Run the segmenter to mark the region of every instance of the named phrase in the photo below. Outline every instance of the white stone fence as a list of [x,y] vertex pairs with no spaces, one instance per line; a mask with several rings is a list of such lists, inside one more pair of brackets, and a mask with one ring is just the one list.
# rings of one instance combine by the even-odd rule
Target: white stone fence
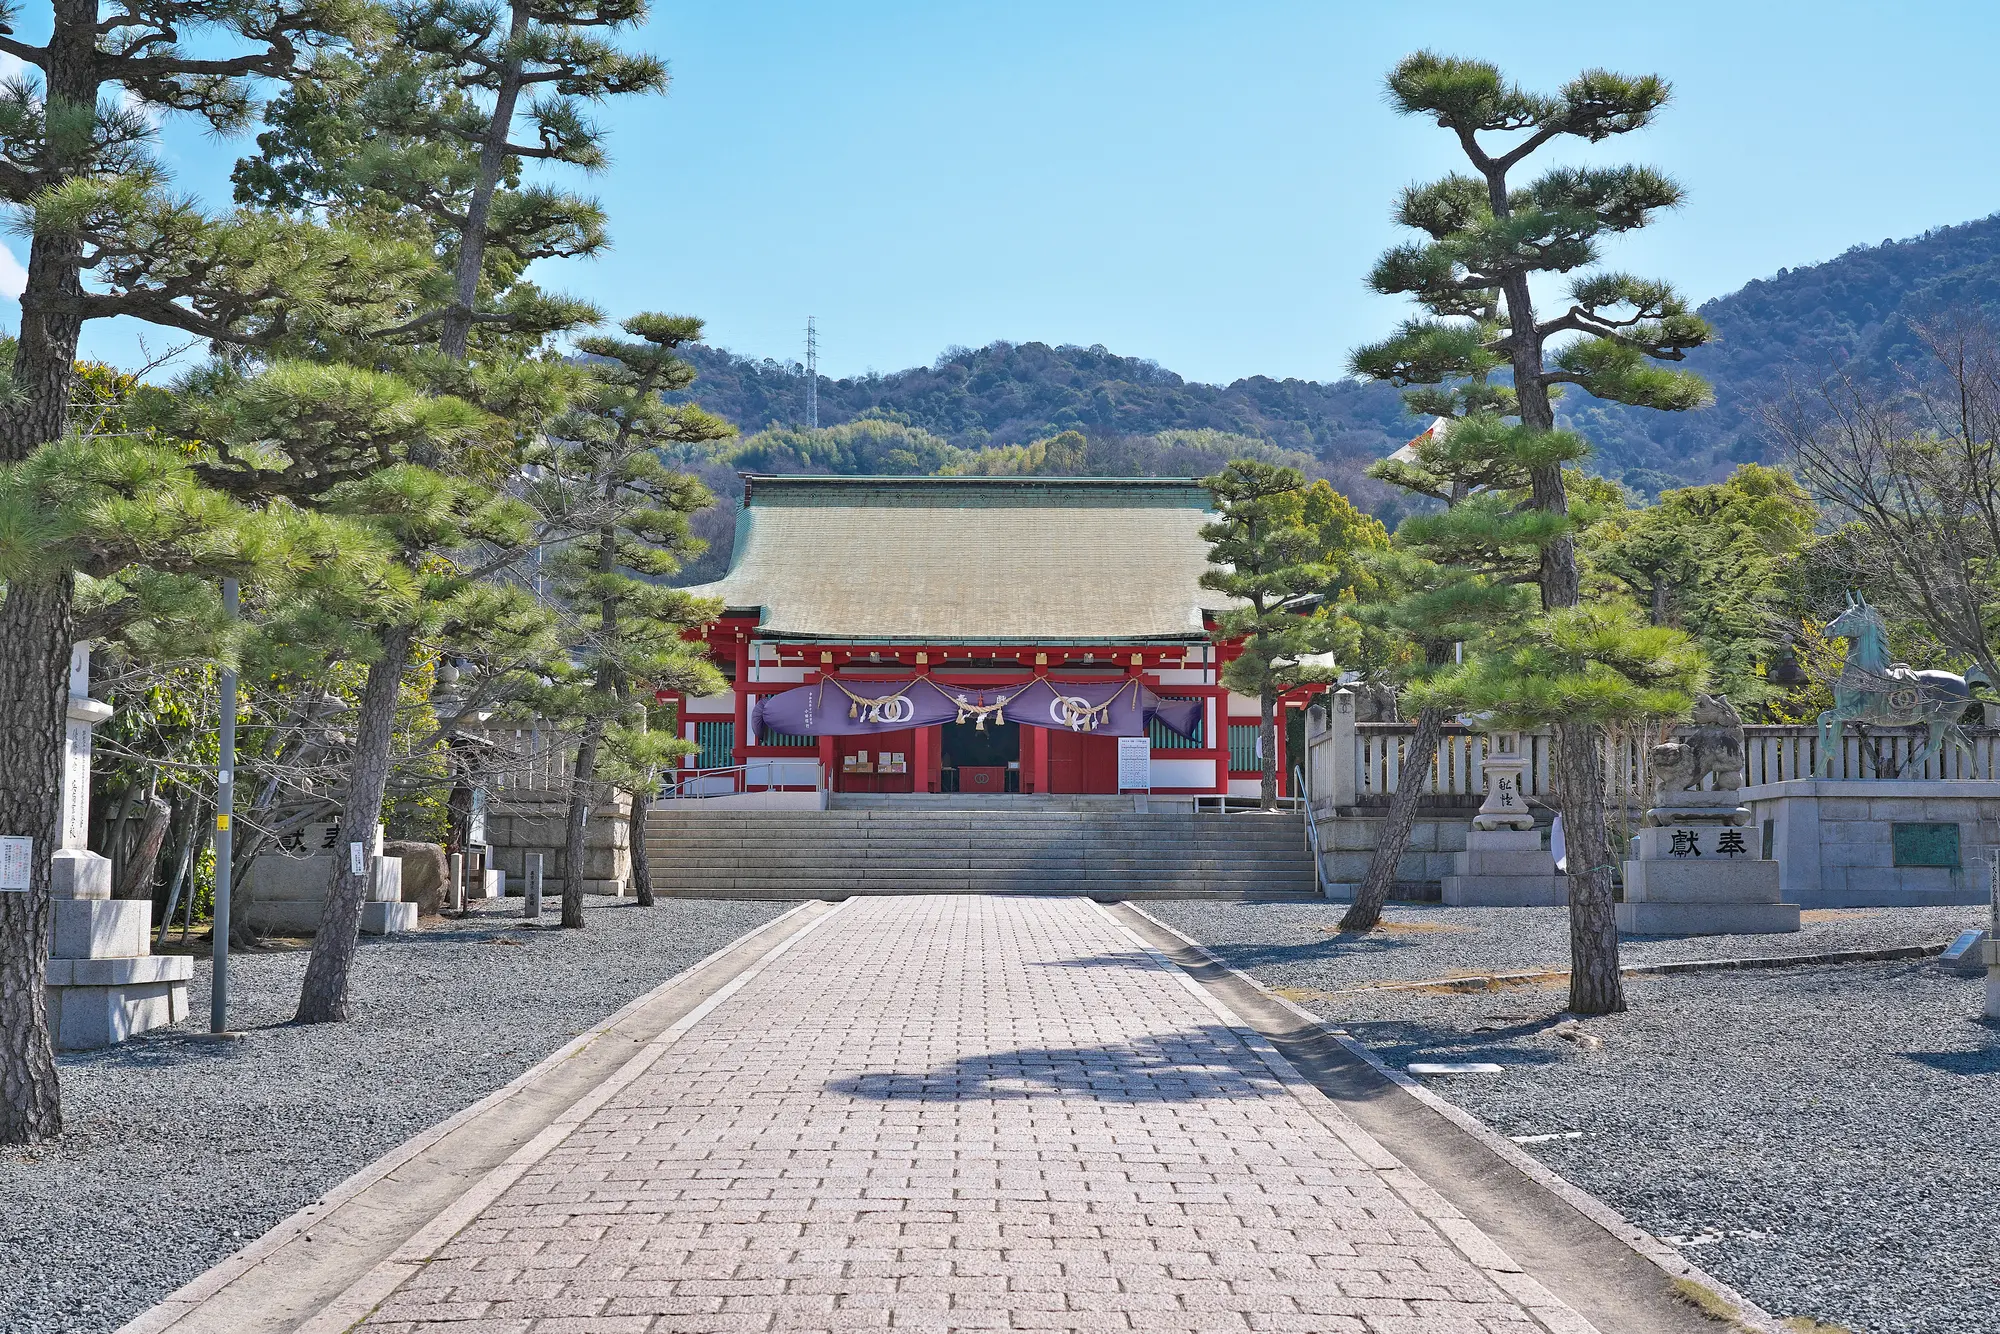
[[[1416,731],[1416,724],[1355,722],[1351,693],[1334,692],[1327,714],[1315,709],[1308,717],[1327,719],[1324,730],[1308,729],[1306,766],[1308,793],[1315,808],[1386,807],[1401,781],[1404,760]],[[1952,746],[1918,771],[1901,772],[1924,738],[1920,729],[1870,729],[1868,736],[1849,726],[1830,776],[1837,779],[1961,780],[1994,778],[2000,767],[2000,729],[1966,728],[1975,749],[1970,758]],[[1814,777],[1819,748],[1817,728],[1809,725],[1758,725],[1745,727],[1745,786]],[[1445,726],[1423,790],[1431,806],[1476,806],[1483,797],[1485,736],[1454,722]],[[1611,733],[1604,760],[1607,797],[1638,802],[1648,791],[1647,758],[1651,748],[1673,730],[1655,725]],[[1522,789],[1529,798],[1550,801],[1555,789],[1552,733],[1544,731],[1522,734],[1521,746],[1528,763],[1522,775]]]

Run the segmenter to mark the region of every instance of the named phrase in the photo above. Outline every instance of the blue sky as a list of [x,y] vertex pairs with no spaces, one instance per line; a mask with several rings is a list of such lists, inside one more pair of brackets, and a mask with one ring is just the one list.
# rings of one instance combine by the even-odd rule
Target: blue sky
[[[1381,76],[1402,55],[1421,46],[1492,59],[1525,84],[1551,87],[1584,66],[1659,72],[1676,84],[1677,101],[1651,130],[1583,153],[1593,161],[1650,161],[1689,187],[1688,207],[1608,256],[1621,267],[1671,278],[1702,300],[1783,268],[2000,210],[2000,111],[1989,60],[2000,36],[2000,6],[1978,3],[1541,4],[1514,11],[1491,5],[1068,0],[975,4],[951,0],[658,0],[650,26],[633,40],[670,60],[675,84],[669,96],[603,107],[613,165],[586,182],[609,206],[615,249],[598,261],[547,267],[540,279],[620,313],[656,308],[705,316],[711,341],[746,354],[798,358],[807,314],[818,316],[822,369],[835,376],[929,362],[946,346],[1003,339],[1102,344],[1204,381],[1251,375],[1337,378],[1350,348],[1389,329],[1405,308],[1361,286],[1374,255],[1398,238],[1386,215],[1396,189],[1454,167],[1453,145],[1436,127],[1394,116],[1381,99]],[[229,163],[246,148],[170,124],[163,143],[185,187],[223,203]],[[96,325],[86,350],[127,365],[140,359],[135,330]]]

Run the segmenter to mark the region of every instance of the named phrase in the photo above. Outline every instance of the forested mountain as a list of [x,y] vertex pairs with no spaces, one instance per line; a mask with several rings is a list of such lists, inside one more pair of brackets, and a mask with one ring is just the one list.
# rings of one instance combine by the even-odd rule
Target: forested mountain
[[1699,310],[1717,328],[1717,340],[1690,353],[1686,363],[1710,380],[1717,396],[1714,407],[1686,414],[1652,412],[1571,399],[1570,423],[1595,444],[1598,470],[1653,488],[1648,471],[1690,481],[1718,480],[1738,461],[1774,461],[1760,417],[1766,404],[1783,398],[1793,384],[1806,388],[1839,371],[1876,383],[1922,367],[1926,357],[1910,325],[1942,315],[1978,312],[2000,324],[2000,214],[1962,225],[1935,229],[1915,238],[1853,248],[1831,261],[1781,272],[1706,303]]
[[[1701,306],[1719,338],[1689,355],[1688,365],[1712,380],[1716,405],[1684,415],[1630,409],[1571,394],[1562,415],[1597,446],[1592,468],[1649,494],[1663,486],[1720,479],[1739,461],[1775,461],[1760,420],[1766,404],[1840,369],[1879,381],[1922,359],[1910,322],[1947,311],[1980,308],[2000,321],[2000,215],[1908,239],[1855,248],[1833,260],[1776,274]],[[999,342],[980,349],[950,348],[930,367],[819,382],[819,410],[822,427],[878,416],[916,428],[961,452],[1025,444],[1073,429],[1094,441],[1093,460],[1122,458],[1115,441],[1200,429],[1249,436],[1320,460],[1319,472],[1355,489],[1362,504],[1379,512],[1392,502],[1359,479],[1360,468],[1404,442],[1423,425],[1405,414],[1395,391],[1382,385],[1252,377],[1223,386],[1190,382],[1150,361],[1092,348]],[[701,374],[690,396],[751,433],[799,426],[804,416],[804,378],[798,364],[740,357],[720,349],[697,347],[690,353]],[[765,460],[762,444],[716,464],[843,470],[845,454]],[[911,457],[893,470],[922,471],[969,465]]]
[[[837,380],[823,377],[819,385],[819,420],[826,427],[869,414],[894,416],[962,447],[1026,443],[1073,428],[1089,435],[1149,435],[1168,430],[1210,429],[1250,435],[1327,459],[1378,455],[1413,435],[1395,392],[1379,385],[1254,377],[1219,386],[1190,382],[1148,360],[1114,354],[1103,348],[997,342],[981,349],[949,348],[932,366]],[[750,433],[773,425],[798,426],[804,419],[804,378],[797,364],[741,358],[717,349],[695,348],[690,357],[701,374],[692,396]]]

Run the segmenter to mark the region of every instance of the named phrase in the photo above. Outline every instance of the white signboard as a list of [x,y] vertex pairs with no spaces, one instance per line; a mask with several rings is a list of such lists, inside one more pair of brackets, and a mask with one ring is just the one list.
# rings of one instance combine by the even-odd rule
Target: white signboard
[[358,875],[364,873],[366,867],[365,844],[359,841],[350,843],[350,865],[352,873]]
[[29,889],[33,844],[32,838],[23,836],[0,836],[0,892],[25,892]]
[[1150,791],[1150,760],[1151,736],[1137,736],[1122,736],[1118,738],[1118,786],[1121,791]]

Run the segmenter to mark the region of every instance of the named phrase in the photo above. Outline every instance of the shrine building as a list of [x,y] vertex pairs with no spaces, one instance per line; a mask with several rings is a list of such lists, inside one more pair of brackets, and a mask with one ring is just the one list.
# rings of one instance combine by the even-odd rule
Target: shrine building
[[[1141,787],[1155,793],[1253,796],[1258,792],[1257,700],[1227,692],[1218,677],[1234,646],[1214,644],[1207,633],[1229,599],[1200,585],[1209,551],[1198,530],[1213,518],[1209,491],[1191,479],[1012,477],[859,477],[747,475],[729,570],[720,580],[687,591],[722,600],[724,613],[703,633],[730,688],[708,697],[676,697],[683,736],[698,747],[677,777],[706,791],[804,789],[874,793],[1112,793]],[[1277,730],[1281,783],[1289,772],[1282,724]],[[1286,697],[1287,707],[1302,707],[1310,687]]]

